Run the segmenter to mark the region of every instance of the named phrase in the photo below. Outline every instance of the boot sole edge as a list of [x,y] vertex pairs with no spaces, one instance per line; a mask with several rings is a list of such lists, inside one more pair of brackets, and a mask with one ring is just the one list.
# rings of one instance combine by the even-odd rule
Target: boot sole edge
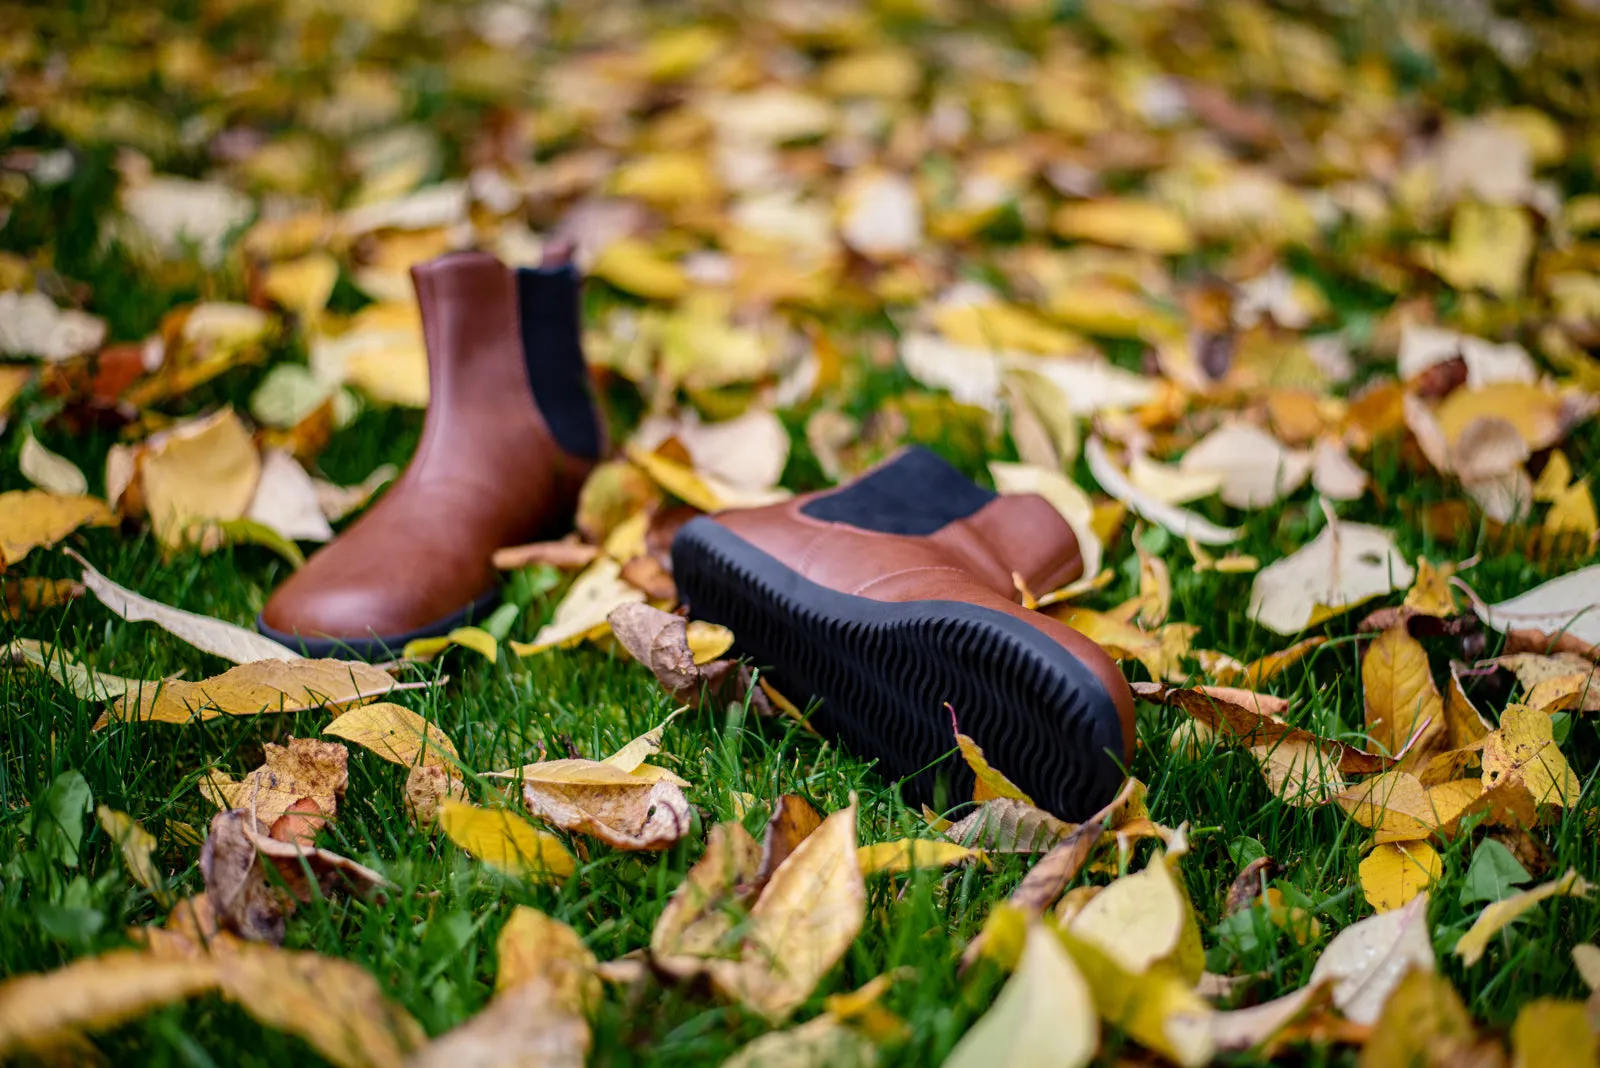
[[[910,803],[932,800],[938,777],[951,782],[953,802],[969,799],[974,776],[959,757],[942,760],[955,746],[946,700],[953,706],[962,730],[983,745],[987,758],[1044,808],[1066,819],[1083,819],[1109,801],[1121,784],[1122,734],[1117,707],[1093,671],[1049,637],[1023,621],[985,607],[950,601],[882,602],[829,589],[807,579],[712,520],[701,517],[685,525],[672,543],[675,580],[692,616],[729,626],[742,653],[772,670],[773,683],[792,700],[823,699],[811,722],[823,733],[837,737],[859,755],[876,757],[885,776],[900,781]],[[939,761],[935,772],[921,770]]]
[[414,640],[442,636],[457,628],[485,618],[500,604],[503,595],[496,588],[477,598],[460,610],[417,629],[399,634],[338,637],[283,632],[270,627],[260,614],[256,619],[256,629],[264,636],[308,657],[369,661],[393,660],[399,657],[406,644]]

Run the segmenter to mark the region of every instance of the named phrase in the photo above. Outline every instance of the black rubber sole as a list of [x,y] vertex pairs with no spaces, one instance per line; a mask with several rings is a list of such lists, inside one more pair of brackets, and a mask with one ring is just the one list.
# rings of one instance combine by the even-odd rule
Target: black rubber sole
[[417,639],[442,636],[457,628],[486,618],[500,603],[502,597],[498,588],[478,598],[463,609],[444,618],[412,631],[396,635],[373,635],[363,638],[339,638],[309,637],[277,631],[269,627],[259,615],[256,623],[259,633],[308,657],[359,660],[374,662],[397,659],[407,643]]
[[774,686],[803,707],[814,697],[822,701],[810,722],[860,756],[877,759],[880,772],[901,782],[908,803],[958,803],[970,799],[974,778],[965,762],[950,753],[955,746],[948,704],[954,709],[962,730],[979,741],[991,763],[1048,810],[1072,821],[1088,817],[1112,798],[1123,780],[1120,723],[1115,704],[1093,672],[1049,637],[1023,621],[989,608],[948,601],[888,603],[841,593],[813,583],[708,518],[687,523],[673,541],[674,578],[694,617],[725,625],[733,631],[739,652],[770,671]]

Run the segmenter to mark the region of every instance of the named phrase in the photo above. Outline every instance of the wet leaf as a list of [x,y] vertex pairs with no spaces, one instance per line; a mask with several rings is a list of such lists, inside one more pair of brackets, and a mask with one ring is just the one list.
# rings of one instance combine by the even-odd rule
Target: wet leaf
[[1323,952],[1313,970],[1310,982],[1332,981],[1334,1003],[1349,1018],[1358,1023],[1375,1024],[1396,987],[1412,969],[1433,972],[1435,961],[1427,924],[1428,894],[1423,891],[1401,908],[1358,921],[1336,935]]

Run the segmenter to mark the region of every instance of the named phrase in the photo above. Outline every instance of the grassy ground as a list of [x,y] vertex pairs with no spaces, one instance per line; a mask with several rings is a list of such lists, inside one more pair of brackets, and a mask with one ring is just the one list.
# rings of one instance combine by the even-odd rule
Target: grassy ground
[[[262,743],[318,733],[326,713],[214,721],[181,728],[127,723],[91,731],[100,709],[27,672],[0,671],[0,977],[46,969],[126,942],[125,927],[159,921],[164,912],[124,875],[108,837],[91,826],[79,864],[30,881],[5,872],[23,847],[19,821],[57,775],[74,768],[86,777],[96,802],[129,812],[161,841],[159,857],[179,893],[201,890],[194,839],[212,815],[194,785],[213,764],[240,773],[259,764]],[[290,922],[288,943],[359,962],[433,1034],[461,1023],[484,1005],[492,989],[494,938],[513,904],[529,903],[572,925],[602,960],[645,946],[655,919],[703,845],[697,834],[661,856],[593,850],[577,876],[554,888],[496,875],[440,839],[415,832],[402,813],[402,775],[367,752],[352,750],[350,789],[327,844],[382,871],[401,888],[384,903],[313,903]],[[1368,911],[1355,875],[1367,834],[1336,809],[1296,810],[1272,798],[1246,753],[1220,748],[1193,759],[1168,746],[1178,712],[1141,705],[1139,750],[1129,771],[1149,785],[1152,818],[1169,825],[1190,822],[1194,853],[1182,870],[1204,925],[1211,971],[1262,975],[1243,997],[1269,997],[1301,984],[1329,936]],[[550,755],[602,756],[662,719],[671,706],[643,670],[588,647],[497,665],[454,654],[438,668],[449,681],[399,698],[446,729],[469,767],[505,766]],[[992,866],[871,881],[864,933],[813,998],[854,987],[891,968],[913,969],[884,1002],[910,1024],[911,1041],[887,1052],[890,1064],[936,1064],[990,1003],[1000,977],[986,970],[958,979],[954,963],[993,905],[1013,889],[1028,865],[1002,856]],[[863,754],[846,753],[783,724],[706,702],[671,727],[662,760],[694,785],[689,796],[705,826],[734,817],[738,792],[763,800],[743,820],[759,834],[768,798],[795,791],[829,812],[859,792],[863,843],[926,832]],[[0,248],[49,252],[60,272],[91,286],[116,338],[140,338],[195,291],[150,283],[116,249],[95,247],[93,218],[113,189],[108,151],[89,153],[69,187],[24,201],[0,236]],[[94,529],[70,541],[111,578],[163,602],[248,625],[287,566],[265,549],[244,546],[167,559],[147,533]],[[1563,897],[1492,945],[1487,959],[1469,972],[1445,955],[1440,963],[1479,1020],[1504,1028],[1528,998],[1584,994],[1567,949],[1600,933],[1600,904]],[[766,1028],[695,987],[652,989],[641,1003],[611,992],[596,1016],[594,1064],[714,1064]],[[159,1012],[108,1035],[101,1044],[112,1063],[247,1065],[310,1062],[310,1051],[213,997]],[[49,639],[105,671],[143,677],[213,675],[226,666],[148,625],[125,624],[87,599],[0,625],[0,636]],[[1250,576],[1191,571],[1185,547],[1157,532],[1145,536],[1173,564],[1173,619],[1201,626],[1196,643],[1248,660],[1283,644],[1244,618]],[[1328,625],[1333,640],[1268,688],[1293,699],[1296,721],[1329,736],[1353,737],[1363,722],[1355,614]],[[1400,456],[1379,451],[1372,469],[1377,490],[1343,516],[1398,529],[1403,550],[1439,561],[1470,557],[1484,542],[1432,543],[1409,520],[1414,506],[1454,496],[1445,484],[1401,473]],[[1322,934],[1301,945],[1279,930],[1218,926],[1228,883],[1257,848],[1280,864],[1279,884],[1322,921]],[[1595,721],[1573,718],[1563,749],[1586,786],[1583,800],[1546,831],[1551,870],[1600,875],[1599,802],[1590,787],[1600,752]],[[318,462],[333,481],[354,482],[382,461],[405,462],[421,421],[418,414],[375,410],[338,434]],[[1324,523],[1316,498],[1306,494],[1248,518],[1241,550],[1271,561],[1304,544]],[[1430,914],[1436,949],[1445,954],[1479,909],[1459,902],[1471,835],[1447,847]],[[1571,568],[1510,554],[1487,557],[1468,576],[1483,598],[1497,601]],[[89,471],[94,493],[111,432],[71,433],[44,427],[39,438]],[[263,370],[243,367],[180,401],[175,415],[246,398]],[[560,596],[526,579],[511,588],[521,610],[513,636],[531,637]],[[943,432],[927,441],[973,474],[1004,450]],[[1134,591],[1133,549],[1126,533],[1109,555],[1119,579],[1090,604],[1112,606]],[[853,404],[862,412],[911,386],[899,372],[871,371]],[[0,440],[0,491],[25,487],[14,462],[22,438],[15,428]],[[822,481],[799,433],[785,484],[802,490]],[[1593,470],[1600,438],[1591,428],[1567,445],[1575,471]],[[16,570],[22,575],[70,575],[69,561],[41,550]],[[1430,641],[1436,668],[1463,651],[1459,638]],[[1307,1048],[1306,1063],[1350,1063],[1353,1053]],[[220,278],[212,296],[239,296],[240,280]],[[1355,294],[1337,310],[1342,318],[1369,310]],[[1231,518],[1216,502],[1204,507],[1219,522]],[[797,432],[805,413],[783,413]],[[30,144],[23,131],[0,143]]]

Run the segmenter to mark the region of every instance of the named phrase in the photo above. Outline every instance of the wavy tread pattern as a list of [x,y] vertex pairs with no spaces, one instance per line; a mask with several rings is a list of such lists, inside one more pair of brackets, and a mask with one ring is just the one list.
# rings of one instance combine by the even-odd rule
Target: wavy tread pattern
[[674,576],[693,616],[729,626],[743,655],[772,670],[773,685],[803,706],[813,696],[822,699],[812,723],[859,755],[877,759],[881,773],[902,781],[910,804],[933,801],[940,777],[949,782],[948,802],[970,798],[974,776],[958,757],[922,771],[954,748],[947,703],[955,709],[962,730],[977,739],[991,761],[1045,808],[1067,819],[1084,819],[1112,797],[1120,782],[1120,732],[1115,705],[1089,669],[1045,634],[1012,617],[980,606],[944,601],[889,603],[841,593],[813,583],[709,519],[696,519],[682,528],[673,543]]

